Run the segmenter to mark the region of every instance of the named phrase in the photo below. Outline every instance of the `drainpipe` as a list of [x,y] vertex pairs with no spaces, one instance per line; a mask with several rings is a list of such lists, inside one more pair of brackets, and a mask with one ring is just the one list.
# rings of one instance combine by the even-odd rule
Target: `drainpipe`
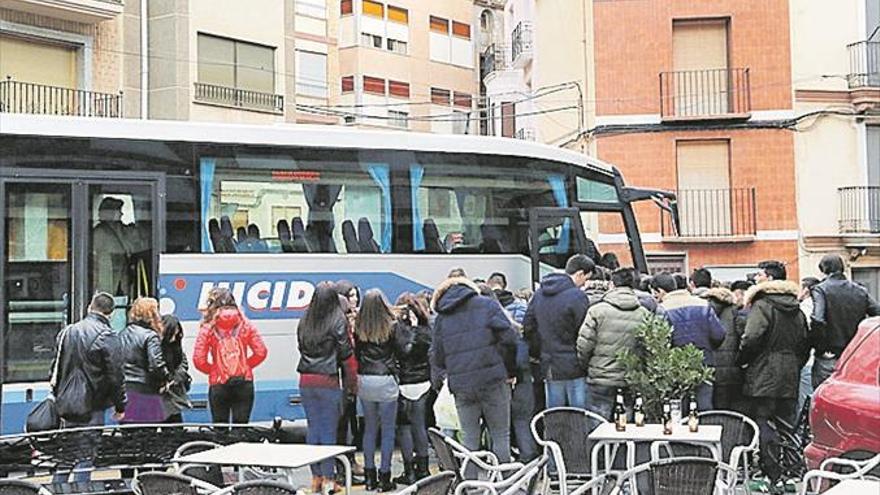
[[141,79],[140,86],[141,90],[140,94],[141,102],[140,106],[141,112],[141,119],[148,119],[149,111],[148,105],[149,101],[148,92],[149,67],[148,54],[148,0],[141,0],[140,5],[140,45]]

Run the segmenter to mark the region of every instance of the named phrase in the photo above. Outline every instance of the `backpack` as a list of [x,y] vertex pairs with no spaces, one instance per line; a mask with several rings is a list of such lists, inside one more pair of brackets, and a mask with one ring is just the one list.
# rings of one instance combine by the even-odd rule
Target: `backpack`
[[226,383],[244,380],[248,374],[248,370],[246,350],[244,345],[239,338],[239,328],[235,328],[230,334],[226,335],[222,334],[215,329],[217,356],[217,363],[214,364],[220,369],[220,374],[221,382]]

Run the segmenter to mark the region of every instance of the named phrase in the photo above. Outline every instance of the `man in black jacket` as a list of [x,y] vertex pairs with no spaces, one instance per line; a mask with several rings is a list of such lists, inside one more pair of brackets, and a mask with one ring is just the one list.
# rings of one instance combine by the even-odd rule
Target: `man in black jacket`
[[820,271],[826,275],[825,279],[812,290],[813,308],[811,319],[811,339],[815,352],[812,374],[812,382],[814,389],[827,379],[831,374],[838,358],[855,334],[861,321],[866,317],[880,315],[880,307],[864,288],[846,279],[844,272],[844,263],[840,255],[830,254],[823,257],[819,265]]
[[[60,348],[54,364],[51,385],[59,411],[85,408],[92,411],[82,416],[62,416],[63,427],[68,428],[103,425],[105,410],[112,405],[115,411],[113,417],[118,421],[124,417],[126,402],[123,374],[115,334],[108,323],[115,306],[113,297],[106,293],[98,293],[92,298],[87,315],[84,319],[65,328],[59,335],[57,344]],[[90,481],[91,461],[80,461],[75,467],[74,482]],[[83,449],[93,448],[94,439],[84,437],[79,447]],[[60,472],[55,475],[54,482],[67,482],[68,473]],[[92,457],[82,453],[82,457]]]

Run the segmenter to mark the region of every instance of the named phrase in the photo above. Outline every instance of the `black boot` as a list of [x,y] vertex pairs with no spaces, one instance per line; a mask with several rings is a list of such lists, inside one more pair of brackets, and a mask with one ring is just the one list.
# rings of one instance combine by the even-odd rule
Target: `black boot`
[[412,461],[408,462],[404,460],[404,473],[393,479],[394,483],[407,486],[414,484],[416,480],[414,473],[414,462]]
[[396,490],[396,485],[391,479],[391,471],[378,471],[378,492],[388,492]]
[[429,465],[429,460],[428,456],[416,456],[414,459],[414,477],[416,481],[426,478],[430,476]]
[[364,468],[365,482],[365,490],[370,491],[374,491],[378,488],[377,475],[377,470],[374,468]]

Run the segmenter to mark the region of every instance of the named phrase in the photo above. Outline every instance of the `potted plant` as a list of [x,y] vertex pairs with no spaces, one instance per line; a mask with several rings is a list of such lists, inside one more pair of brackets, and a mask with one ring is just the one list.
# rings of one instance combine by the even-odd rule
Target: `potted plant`
[[639,344],[636,352],[626,351],[620,352],[617,357],[623,364],[625,371],[625,378],[632,394],[640,393],[643,398],[646,417],[650,420],[660,420],[664,401],[684,398],[691,394],[701,382],[712,380],[714,369],[703,365],[703,353],[691,344],[680,347],[673,347],[671,338],[673,329],[670,323],[663,317],[652,315],[647,317],[635,333]]

